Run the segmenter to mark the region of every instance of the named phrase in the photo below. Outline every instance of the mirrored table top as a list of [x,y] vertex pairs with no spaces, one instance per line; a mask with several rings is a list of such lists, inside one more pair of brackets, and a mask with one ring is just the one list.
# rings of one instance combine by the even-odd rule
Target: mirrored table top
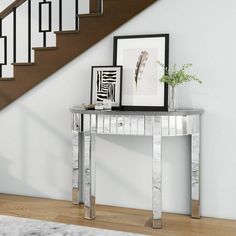
[[129,111],[115,110],[109,111],[111,110],[84,110],[80,107],[76,106],[74,106],[69,110],[73,113],[82,114],[93,114],[100,115],[98,114],[105,115],[131,115],[152,116],[152,115],[159,116],[179,116],[196,115],[200,115],[204,112],[203,111],[202,109],[181,109],[174,111],[169,112],[163,111]]

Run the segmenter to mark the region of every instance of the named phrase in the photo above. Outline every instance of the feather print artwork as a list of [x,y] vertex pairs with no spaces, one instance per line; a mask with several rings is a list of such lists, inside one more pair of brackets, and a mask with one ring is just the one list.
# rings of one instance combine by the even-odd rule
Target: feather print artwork
[[138,81],[142,79],[142,75],[144,71],[149,55],[147,51],[143,51],[141,52],[136,65],[135,74],[135,78],[136,88],[137,90]]

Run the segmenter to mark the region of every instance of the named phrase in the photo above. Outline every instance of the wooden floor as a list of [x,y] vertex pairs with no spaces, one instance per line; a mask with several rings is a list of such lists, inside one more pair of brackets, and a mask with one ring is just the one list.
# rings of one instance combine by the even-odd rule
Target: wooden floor
[[151,212],[147,211],[98,205],[97,208],[97,216],[95,220],[90,221],[83,219],[83,206],[74,206],[68,201],[62,201],[28,197],[0,194],[0,214],[3,215],[17,216],[35,219],[51,221],[63,223],[87,226],[123,231],[139,233],[148,235],[167,236],[236,236],[236,221],[232,221],[206,218],[199,220],[192,219],[188,216],[172,214],[163,214],[163,229],[159,230],[155,230],[151,228],[151,222],[149,219]]

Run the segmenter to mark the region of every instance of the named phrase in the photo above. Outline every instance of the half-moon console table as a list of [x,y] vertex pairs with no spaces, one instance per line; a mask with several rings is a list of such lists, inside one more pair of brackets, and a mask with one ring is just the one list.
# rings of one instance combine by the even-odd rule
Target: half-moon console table
[[152,136],[153,147],[152,149],[153,153],[152,194],[152,210],[153,228],[162,228],[162,170],[162,136],[174,136],[191,135],[191,214],[193,218],[200,218],[200,180],[199,176],[200,168],[200,125],[202,110],[181,110],[173,112],[125,111],[94,111],[84,110],[74,107],[70,109],[72,113],[73,159],[73,204],[84,203],[86,220],[95,218],[95,160],[94,139],[96,134],[117,135],[125,135]]

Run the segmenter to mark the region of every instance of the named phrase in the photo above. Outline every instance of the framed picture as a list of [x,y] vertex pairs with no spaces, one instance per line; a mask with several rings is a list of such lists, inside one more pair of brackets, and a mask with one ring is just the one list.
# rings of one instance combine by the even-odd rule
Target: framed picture
[[154,35],[123,36],[114,37],[114,65],[123,65],[122,97],[121,106],[123,110],[147,110],[168,111],[168,88],[167,84],[161,83],[160,79],[165,73],[162,67],[156,62],[158,61],[165,65],[168,69],[169,40],[169,34],[158,34]]
[[112,108],[117,109],[119,109],[121,104],[121,97],[122,75],[122,66],[93,66],[92,69],[91,93],[91,104],[95,104],[99,102],[102,102],[106,100],[110,100],[112,105]]

